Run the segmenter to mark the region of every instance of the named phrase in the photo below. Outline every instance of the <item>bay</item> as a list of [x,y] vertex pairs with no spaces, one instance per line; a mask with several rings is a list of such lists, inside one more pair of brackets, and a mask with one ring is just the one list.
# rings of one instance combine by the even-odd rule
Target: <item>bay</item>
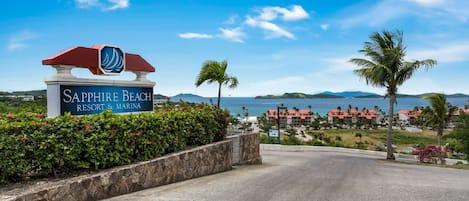
[[[326,115],[329,110],[336,109],[339,105],[343,110],[347,110],[349,103],[353,108],[358,107],[360,111],[362,108],[373,109],[377,106],[387,113],[389,105],[389,99],[379,98],[338,98],[334,99],[328,98],[302,99],[256,99],[253,97],[221,97],[221,107],[228,109],[233,116],[239,114],[244,118],[243,107],[247,108],[248,116],[262,116],[268,109],[276,109],[279,105],[284,104],[289,109],[296,107],[300,109],[308,109],[308,105],[311,105],[311,109],[315,114]],[[408,97],[398,98],[395,107],[395,113],[402,109],[412,109],[416,106],[430,106],[427,100],[420,98]],[[461,97],[456,97],[454,98],[447,98],[447,101],[453,105],[463,108],[469,98]],[[201,102],[210,103],[210,99],[216,105],[217,98],[209,98],[190,97],[181,99],[185,101],[199,103]],[[177,102],[180,99],[176,99],[171,101]]]

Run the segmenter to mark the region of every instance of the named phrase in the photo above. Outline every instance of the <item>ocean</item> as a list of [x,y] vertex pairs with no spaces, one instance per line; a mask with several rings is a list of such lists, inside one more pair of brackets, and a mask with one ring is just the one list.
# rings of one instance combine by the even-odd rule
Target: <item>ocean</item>
[[[311,110],[316,114],[318,113],[323,116],[330,110],[335,109],[339,106],[344,110],[347,110],[349,103],[353,108],[358,107],[360,111],[363,108],[372,109],[376,106],[388,113],[389,102],[389,98],[344,98],[330,99],[326,98],[304,99],[256,99],[253,97],[222,97],[220,104],[222,108],[227,108],[233,116],[240,114],[242,118],[244,116],[242,108],[244,106],[248,111],[248,116],[261,116],[269,109],[276,109],[280,104],[284,104],[289,109],[296,107],[300,109],[308,109],[308,105],[311,105]],[[429,104],[427,100],[419,98],[398,98],[395,107],[395,112],[396,112],[402,109],[412,109],[416,106],[428,106]],[[455,98],[447,98],[447,101],[453,105],[463,108],[469,98],[460,97]],[[194,102],[198,103],[203,102],[209,103],[210,98],[199,98],[194,97],[190,98],[182,98],[182,100],[189,102]],[[217,101],[216,97],[212,99],[215,105]],[[170,101],[179,101],[179,99],[175,100]]]

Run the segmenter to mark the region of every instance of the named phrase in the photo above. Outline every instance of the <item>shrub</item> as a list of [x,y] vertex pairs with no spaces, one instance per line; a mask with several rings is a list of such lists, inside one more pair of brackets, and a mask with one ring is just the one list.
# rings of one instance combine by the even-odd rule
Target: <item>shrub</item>
[[70,171],[107,168],[155,158],[164,154],[181,150],[188,146],[196,146],[210,143],[224,138],[228,122],[225,111],[214,109],[207,105],[202,104],[191,106],[182,106],[164,109],[149,113],[143,113],[124,115],[117,115],[107,111],[97,115],[79,116],[74,116],[67,114],[54,118],[47,118],[42,114],[29,113],[9,114],[0,114],[0,180],[0,184],[8,182],[20,180],[25,177],[36,177],[69,173]]
[[[281,140],[281,144],[284,145],[302,145],[303,143],[299,138],[294,135],[291,135],[282,139]],[[271,139],[272,141],[272,138]]]
[[335,136],[335,140],[338,141],[342,141],[342,140],[341,136]]

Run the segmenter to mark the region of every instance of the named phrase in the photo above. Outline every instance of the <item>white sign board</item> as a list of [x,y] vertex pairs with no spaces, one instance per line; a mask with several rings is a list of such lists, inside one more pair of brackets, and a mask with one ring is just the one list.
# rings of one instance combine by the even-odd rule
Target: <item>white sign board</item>
[[279,130],[277,129],[269,129],[268,135],[271,137],[279,137]]

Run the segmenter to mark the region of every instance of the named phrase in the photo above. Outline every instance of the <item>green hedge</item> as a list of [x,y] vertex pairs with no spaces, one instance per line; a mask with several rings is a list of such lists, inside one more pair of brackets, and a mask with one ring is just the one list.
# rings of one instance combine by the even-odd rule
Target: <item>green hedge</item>
[[123,115],[117,115],[107,111],[97,115],[79,116],[64,115],[54,118],[46,118],[41,114],[26,113],[16,114],[0,114],[0,183],[14,182],[29,177],[41,177],[67,173],[79,170],[107,168],[155,158],[164,154],[181,150],[188,146],[196,146],[210,143],[224,138],[227,124],[226,112],[212,108],[207,105],[197,105],[163,109],[155,112]]

